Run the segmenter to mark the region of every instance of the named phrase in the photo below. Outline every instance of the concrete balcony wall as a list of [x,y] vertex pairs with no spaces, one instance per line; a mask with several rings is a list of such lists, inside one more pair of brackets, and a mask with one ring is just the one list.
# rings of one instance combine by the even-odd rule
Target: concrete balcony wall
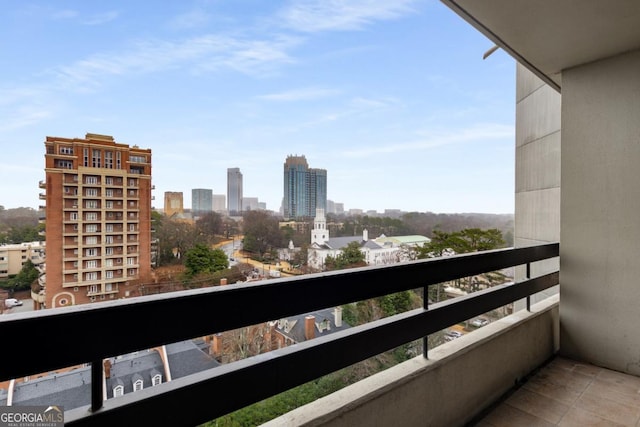
[[558,349],[559,337],[559,297],[555,295],[532,306],[532,312],[520,311],[430,351],[428,360],[420,356],[382,372],[307,405],[292,411],[263,425],[268,427],[287,426],[317,426],[336,427],[401,425],[411,427],[464,425],[501,397],[521,380],[555,354]]
[[562,120],[562,184],[561,243],[562,349],[564,356],[640,376],[640,335],[638,331],[638,303],[640,299],[638,249],[640,237],[640,185],[640,169],[637,164],[640,157],[640,77],[640,49],[563,71]]

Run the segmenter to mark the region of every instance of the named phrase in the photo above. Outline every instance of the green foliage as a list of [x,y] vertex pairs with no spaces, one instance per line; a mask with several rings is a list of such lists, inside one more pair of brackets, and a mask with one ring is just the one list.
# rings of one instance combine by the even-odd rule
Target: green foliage
[[417,248],[418,255],[418,259],[438,257],[443,255],[446,251],[451,250],[457,254],[495,249],[501,247],[506,244],[499,229],[492,229],[484,230],[477,228],[468,228],[460,231],[447,233],[435,229],[430,242],[422,246]]
[[196,244],[193,249],[189,250],[186,254],[185,259],[185,267],[187,276],[192,276],[203,273],[211,273],[228,268],[228,260],[225,252],[219,249],[213,249],[203,244]]
[[413,304],[412,292],[407,290],[391,294],[376,298],[376,299],[382,310],[385,316],[390,316],[410,310]]
[[325,267],[329,270],[336,270],[355,267],[365,266],[365,255],[360,249],[360,244],[357,242],[350,242],[342,251],[342,252],[335,257],[329,256],[325,259]]
[[26,290],[31,288],[31,284],[38,279],[39,273],[38,271],[30,260],[27,260],[23,265],[19,273],[2,284],[2,288],[11,289],[15,291],[22,290]]

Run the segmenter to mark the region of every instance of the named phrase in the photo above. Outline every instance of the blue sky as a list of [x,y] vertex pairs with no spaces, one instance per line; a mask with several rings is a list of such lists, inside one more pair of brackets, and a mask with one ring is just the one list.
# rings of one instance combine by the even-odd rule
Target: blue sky
[[308,0],[286,1],[238,0],[130,2],[46,1],[4,2],[0,22],[0,205],[38,207],[38,181],[44,179],[44,141],[46,136],[83,137],[87,133],[109,134],[118,142],[152,149],[155,206],[161,208],[164,191],[183,191],[186,207],[190,207],[192,188],[211,188],[215,194],[226,194],[226,169],[238,166],[244,175],[244,197],[257,197],[272,210],[279,210],[283,191],[283,165],[287,155],[305,155],[311,167],[328,169],[328,199],[344,203],[345,209],[510,213],[514,205],[515,61],[500,50],[483,61],[482,56],[493,44],[437,0]]

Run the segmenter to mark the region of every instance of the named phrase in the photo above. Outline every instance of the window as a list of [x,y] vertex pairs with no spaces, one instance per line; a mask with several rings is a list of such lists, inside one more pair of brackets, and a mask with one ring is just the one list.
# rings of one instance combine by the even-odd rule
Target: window
[[98,207],[98,201],[92,200],[89,200],[85,201],[85,207],[89,209],[97,209]]
[[88,248],[86,249],[85,250],[85,256],[89,256],[87,257],[93,256],[97,256],[97,249],[93,248]]
[[[109,247],[105,249],[105,254],[108,255],[112,255],[113,253],[113,248],[111,247]],[[110,261],[112,262],[112,260],[107,260]]]
[[105,180],[105,184],[108,185],[113,185],[113,178],[111,177],[106,177]]
[[143,389],[143,382],[141,379],[137,379],[139,380],[134,381],[133,386],[134,392],[137,391],[139,391]]
[[73,169],[73,163],[72,161],[62,160],[57,159],[56,158],[54,167],[59,168]]
[[[112,292],[113,290],[113,284],[109,283],[107,284],[105,284],[105,291],[108,292]],[[106,273],[111,273],[111,278],[113,275],[113,271],[110,271]]]
[[[109,259],[105,260],[105,266],[108,267],[112,267],[113,265],[113,261],[112,259]],[[106,272],[109,273],[113,273],[111,272]],[[108,277],[109,277],[108,273],[107,276]]]
[[65,146],[60,146],[59,149],[59,153],[65,155],[73,155],[73,147]]
[[85,184],[97,184],[98,182],[98,177],[96,176],[86,176],[85,179]]
[[70,220],[75,221],[79,220],[78,219],[78,213],[76,212],[71,212],[70,215]]
[[90,166],[89,165],[89,150],[88,148],[84,148],[83,151],[83,165],[86,167]]
[[116,169],[121,169],[121,152],[117,151],[119,152],[116,152]]
[[[113,278],[113,271],[107,271],[105,272],[105,276],[108,280],[109,279]],[[112,284],[108,284],[107,289],[107,291],[110,291],[111,286],[110,285]],[[111,261],[110,259],[109,261]]]
[[98,231],[97,226],[98,228],[97,224],[89,224],[87,225],[86,226],[86,232],[90,233],[94,233]]
[[129,224],[129,231],[136,231],[136,227],[135,224]]
[[106,236],[105,239],[105,243],[108,244],[112,244],[114,240],[113,237],[114,236]]
[[97,268],[97,261],[95,260],[89,260],[91,261],[86,261],[86,268]]
[[119,385],[113,388],[113,395],[114,397],[118,397],[123,396],[124,392],[124,387],[121,385]]
[[152,384],[153,386],[157,386],[157,385],[161,384],[162,380],[161,374],[157,374],[152,377]]
[[135,259],[134,257],[131,257],[127,258],[127,265],[135,265]]
[[113,201],[106,201],[105,204],[106,209],[112,209],[113,207]]
[[[105,192],[106,197],[113,197],[113,190],[111,189],[107,189]],[[109,184],[108,181],[107,184]]]
[[85,216],[85,220],[90,221],[96,221],[98,218],[98,214],[94,212],[95,213],[86,213]]
[[88,245],[94,245],[98,243],[97,238],[97,236],[91,236],[85,238],[85,243]]
[[113,152],[111,151],[105,151],[105,168],[113,169]]
[[[88,272],[90,273],[85,273],[85,280],[87,281],[91,281],[98,280],[98,273],[96,272]],[[89,292],[93,292],[91,290],[91,285],[90,287],[89,286],[90,290]],[[94,292],[97,292],[97,285]]]
[[98,189],[94,188],[89,188],[85,190],[85,195],[88,196],[94,197],[98,196]]
[[113,232],[113,224],[107,224],[106,227],[106,232]]
[[101,167],[101,151],[97,149],[93,149],[92,152],[92,166],[97,168]]
[[146,163],[146,156],[134,155],[130,155],[129,158],[130,162],[137,163]]

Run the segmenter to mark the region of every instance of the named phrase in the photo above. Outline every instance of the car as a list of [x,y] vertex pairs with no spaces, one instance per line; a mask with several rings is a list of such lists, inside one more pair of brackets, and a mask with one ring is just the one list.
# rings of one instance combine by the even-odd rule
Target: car
[[23,303],[22,301],[15,298],[9,298],[5,300],[5,306],[8,308],[10,308],[23,305]]
[[457,331],[453,330],[455,331],[449,331],[444,334],[445,341],[451,341],[456,339],[462,336],[463,335],[461,332]]
[[478,318],[471,321],[471,325],[475,327],[481,327],[487,325],[489,322],[489,320],[485,318]]

